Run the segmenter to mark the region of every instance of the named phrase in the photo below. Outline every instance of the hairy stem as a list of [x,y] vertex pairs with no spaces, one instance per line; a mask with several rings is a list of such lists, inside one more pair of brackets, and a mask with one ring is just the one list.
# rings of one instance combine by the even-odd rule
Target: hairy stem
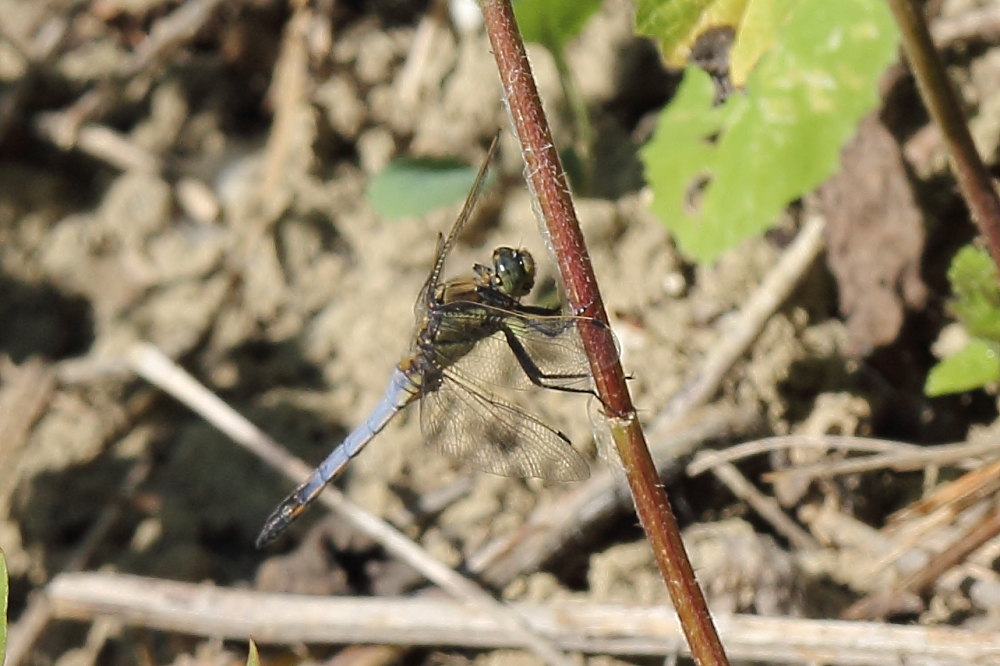
[[[581,334],[594,374],[596,388],[604,406],[606,419],[626,473],[638,514],[672,599],[695,660],[702,665],[728,664],[725,654],[685,551],[676,522],[652,461],[632,402],[609,327],[581,326]],[[568,184],[558,156],[509,0],[481,0],[482,10],[503,86],[505,101],[522,148],[528,184],[546,225],[573,312],[607,322],[607,317],[576,215]]]

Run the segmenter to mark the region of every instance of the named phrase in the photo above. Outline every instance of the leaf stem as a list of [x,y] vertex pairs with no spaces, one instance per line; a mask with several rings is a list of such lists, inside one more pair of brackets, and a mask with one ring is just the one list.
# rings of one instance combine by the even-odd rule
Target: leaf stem
[[889,5],[900,28],[904,50],[926,106],[945,139],[958,183],[975,222],[986,240],[986,244],[995,264],[1000,268],[1000,201],[990,176],[977,151],[969,131],[967,121],[961,109],[954,91],[935,48],[919,3],[914,0],[889,0]]
[[[521,35],[509,0],[479,0],[497,63],[507,107],[521,146],[526,168],[526,180],[544,220],[566,289],[569,303],[575,313],[608,322],[591,263],[577,219],[568,184],[558,156],[535,84]],[[729,664],[726,657],[684,548],[676,522],[649,453],[628,389],[609,327],[581,327],[581,336],[593,370],[596,388],[605,410],[605,415],[630,485],[638,516],[650,543],[696,662],[705,666]]]

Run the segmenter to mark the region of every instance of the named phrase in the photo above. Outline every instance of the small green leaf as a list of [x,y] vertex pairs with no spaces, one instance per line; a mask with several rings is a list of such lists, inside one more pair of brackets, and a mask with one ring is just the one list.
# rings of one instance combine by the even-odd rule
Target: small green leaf
[[465,198],[474,181],[477,170],[454,160],[441,160],[402,158],[393,161],[384,170],[374,177],[369,187],[367,198],[374,210],[384,219],[397,219],[424,214],[438,207],[455,203]]
[[1000,340],[1000,279],[995,265],[986,251],[972,246],[966,246],[956,254],[949,269],[948,275],[955,297],[950,304],[957,317],[962,321],[971,335],[992,340]]
[[657,40],[667,66],[682,67],[686,64],[692,46],[703,33],[712,28],[728,26],[736,31],[748,0],[639,0],[636,5],[635,23],[637,32]]
[[925,394],[931,397],[977,389],[989,383],[1000,380],[1000,343],[979,339],[975,339],[954,355],[943,360],[932,368],[927,378],[924,389]]
[[249,642],[248,655],[246,662],[246,666],[260,666],[260,661],[258,649],[252,638]]
[[751,72],[746,93],[731,95],[722,106],[712,107],[713,88],[706,74],[689,67],[675,100],[662,112],[653,139],[641,152],[654,198],[651,210],[667,223],[682,250],[701,262],[710,261],[744,239],[767,230],[788,203],[808,192],[836,170],[841,146],[852,133],[858,120],[877,103],[876,83],[883,70],[896,56],[896,29],[885,3],[866,0],[801,0],[780,33],[774,47]]
[[0,548],[0,666],[4,663],[6,652],[6,639],[8,615],[8,591],[9,587],[8,574],[4,553]]
[[516,18],[524,40],[541,44],[554,53],[561,52],[569,40],[579,34],[588,19],[600,8],[602,0],[516,0],[513,4]]

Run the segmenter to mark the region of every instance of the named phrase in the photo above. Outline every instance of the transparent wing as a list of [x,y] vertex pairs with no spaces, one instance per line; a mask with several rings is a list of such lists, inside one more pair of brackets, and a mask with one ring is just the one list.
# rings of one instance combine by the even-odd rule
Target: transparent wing
[[460,375],[447,371],[436,389],[425,392],[420,402],[421,426],[425,438],[447,454],[464,460],[480,470],[505,476],[532,477],[563,481],[582,480],[590,475],[589,465],[582,456],[573,449],[565,435],[539,421],[536,417],[497,397],[479,391]]
[[561,315],[531,315],[481,304],[464,302],[449,304],[438,311],[442,328],[457,332],[476,330],[487,317],[494,317],[496,331],[480,340],[457,360],[446,358],[450,351],[443,349],[435,360],[442,367],[451,367],[452,373],[461,376],[468,384],[523,389],[535,386],[580,392],[592,392],[593,381],[589,364],[579,333],[579,326],[605,326],[595,319]]

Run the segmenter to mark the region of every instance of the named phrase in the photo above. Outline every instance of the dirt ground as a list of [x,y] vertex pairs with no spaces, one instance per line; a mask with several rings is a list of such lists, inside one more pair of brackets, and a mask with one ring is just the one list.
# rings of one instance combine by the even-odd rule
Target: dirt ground
[[[238,2],[131,0],[30,3],[0,0],[0,541],[11,573],[11,632],[25,632],[37,592],[63,571],[115,572],[248,590],[329,595],[409,595],[428,586],[422,577],[319,505],[266,551],[253,548],[262,521],[293,484],[136,372],[135,345],[150,344],[311,466],[378,402],[391,369],[409,348],[415,298],[433,258],[436,234],[449,228],[459,204],[406,220],[380,220],[366,199],[367,184],[395,155],[453,156],[478,166],[492,134],[504,127],[495,183],[449,261],[448,275],[465,274],[499,245],[524,245],[539,259],[542,291],[554,292],[554,269],[540,238],[503,108],[493,58],[481,29],[456,23],[434,2],[318,2],[298,11],[273,0]],[[927,400],[921,387],[948,319],[945,272],[952,253],[975,235],[948,169],[940,137],[928,124],[912,82],[901,68],[886,75],[881,122],[866,121],[845,154],[845,172],[795,206],[771,233],[743,244],[709,267],[688,263],[650,212],[637,152],[678,78],[662,69],[651,45],[633,36],[629,2],[608,0],[568,49],[569,65],[594,123],[593,184],[576,202],[637,406],[664,458],[664,479],[713,609],[791,618],[837,618],[855,601],[906,578],[989,513],[989,492],[955,510],[946,524],[920,532],[895,513],[967,470],[988,465],[997,409],[993,391]],[[662,604],[667,597],[630,506],[607,488],[600,520],[580,514],[578,530],[522,568],[485,551],[562,504],[581,486],[480,474],[424,445],[415,412],[401,414],[337,482],[360,507],[392,523],[437,558],[512,600],[578,599],[597,603]],[[19,664],[243,663],[246,643],[130,623],[52,618],[35,635]],[[727,372],[709,404],[666,428],[663,414],[740,322],[739,315],[814,215],[826,219],[825,252],[794,277],[792,293]],[[905,623],[996,631],[999,542],[993,538],[884,616]],[[984,26],[942,43],[982,153],[995,171],[1000,131],[1000,48]],[[447,648],[359,654],[341,645],[262,645],[268,663],[323,663],[334,656],[377,661],[535,663],[525,652]],[[547,391],[530,397],[532,409],[565,432],[601,475],[608,464],[594,445],[588,399]],[[794,466],[831,464],[873,453],[912,455],[916,447],[963,442],[979,451],[907,466],[899,461],[828,475],[764,475]],[[530,55],[559,145],[580,145],[553,58],[533,45]],[[739,456],[725,472],[688,474],[694,454],[774,435],[799,438]],[[942,2],[938,24],[949,26],[984,2]],[[650,661],[651,657],[596,654],[593,663]],[[761,501],[785,516],[790,526],[760,511]]]

